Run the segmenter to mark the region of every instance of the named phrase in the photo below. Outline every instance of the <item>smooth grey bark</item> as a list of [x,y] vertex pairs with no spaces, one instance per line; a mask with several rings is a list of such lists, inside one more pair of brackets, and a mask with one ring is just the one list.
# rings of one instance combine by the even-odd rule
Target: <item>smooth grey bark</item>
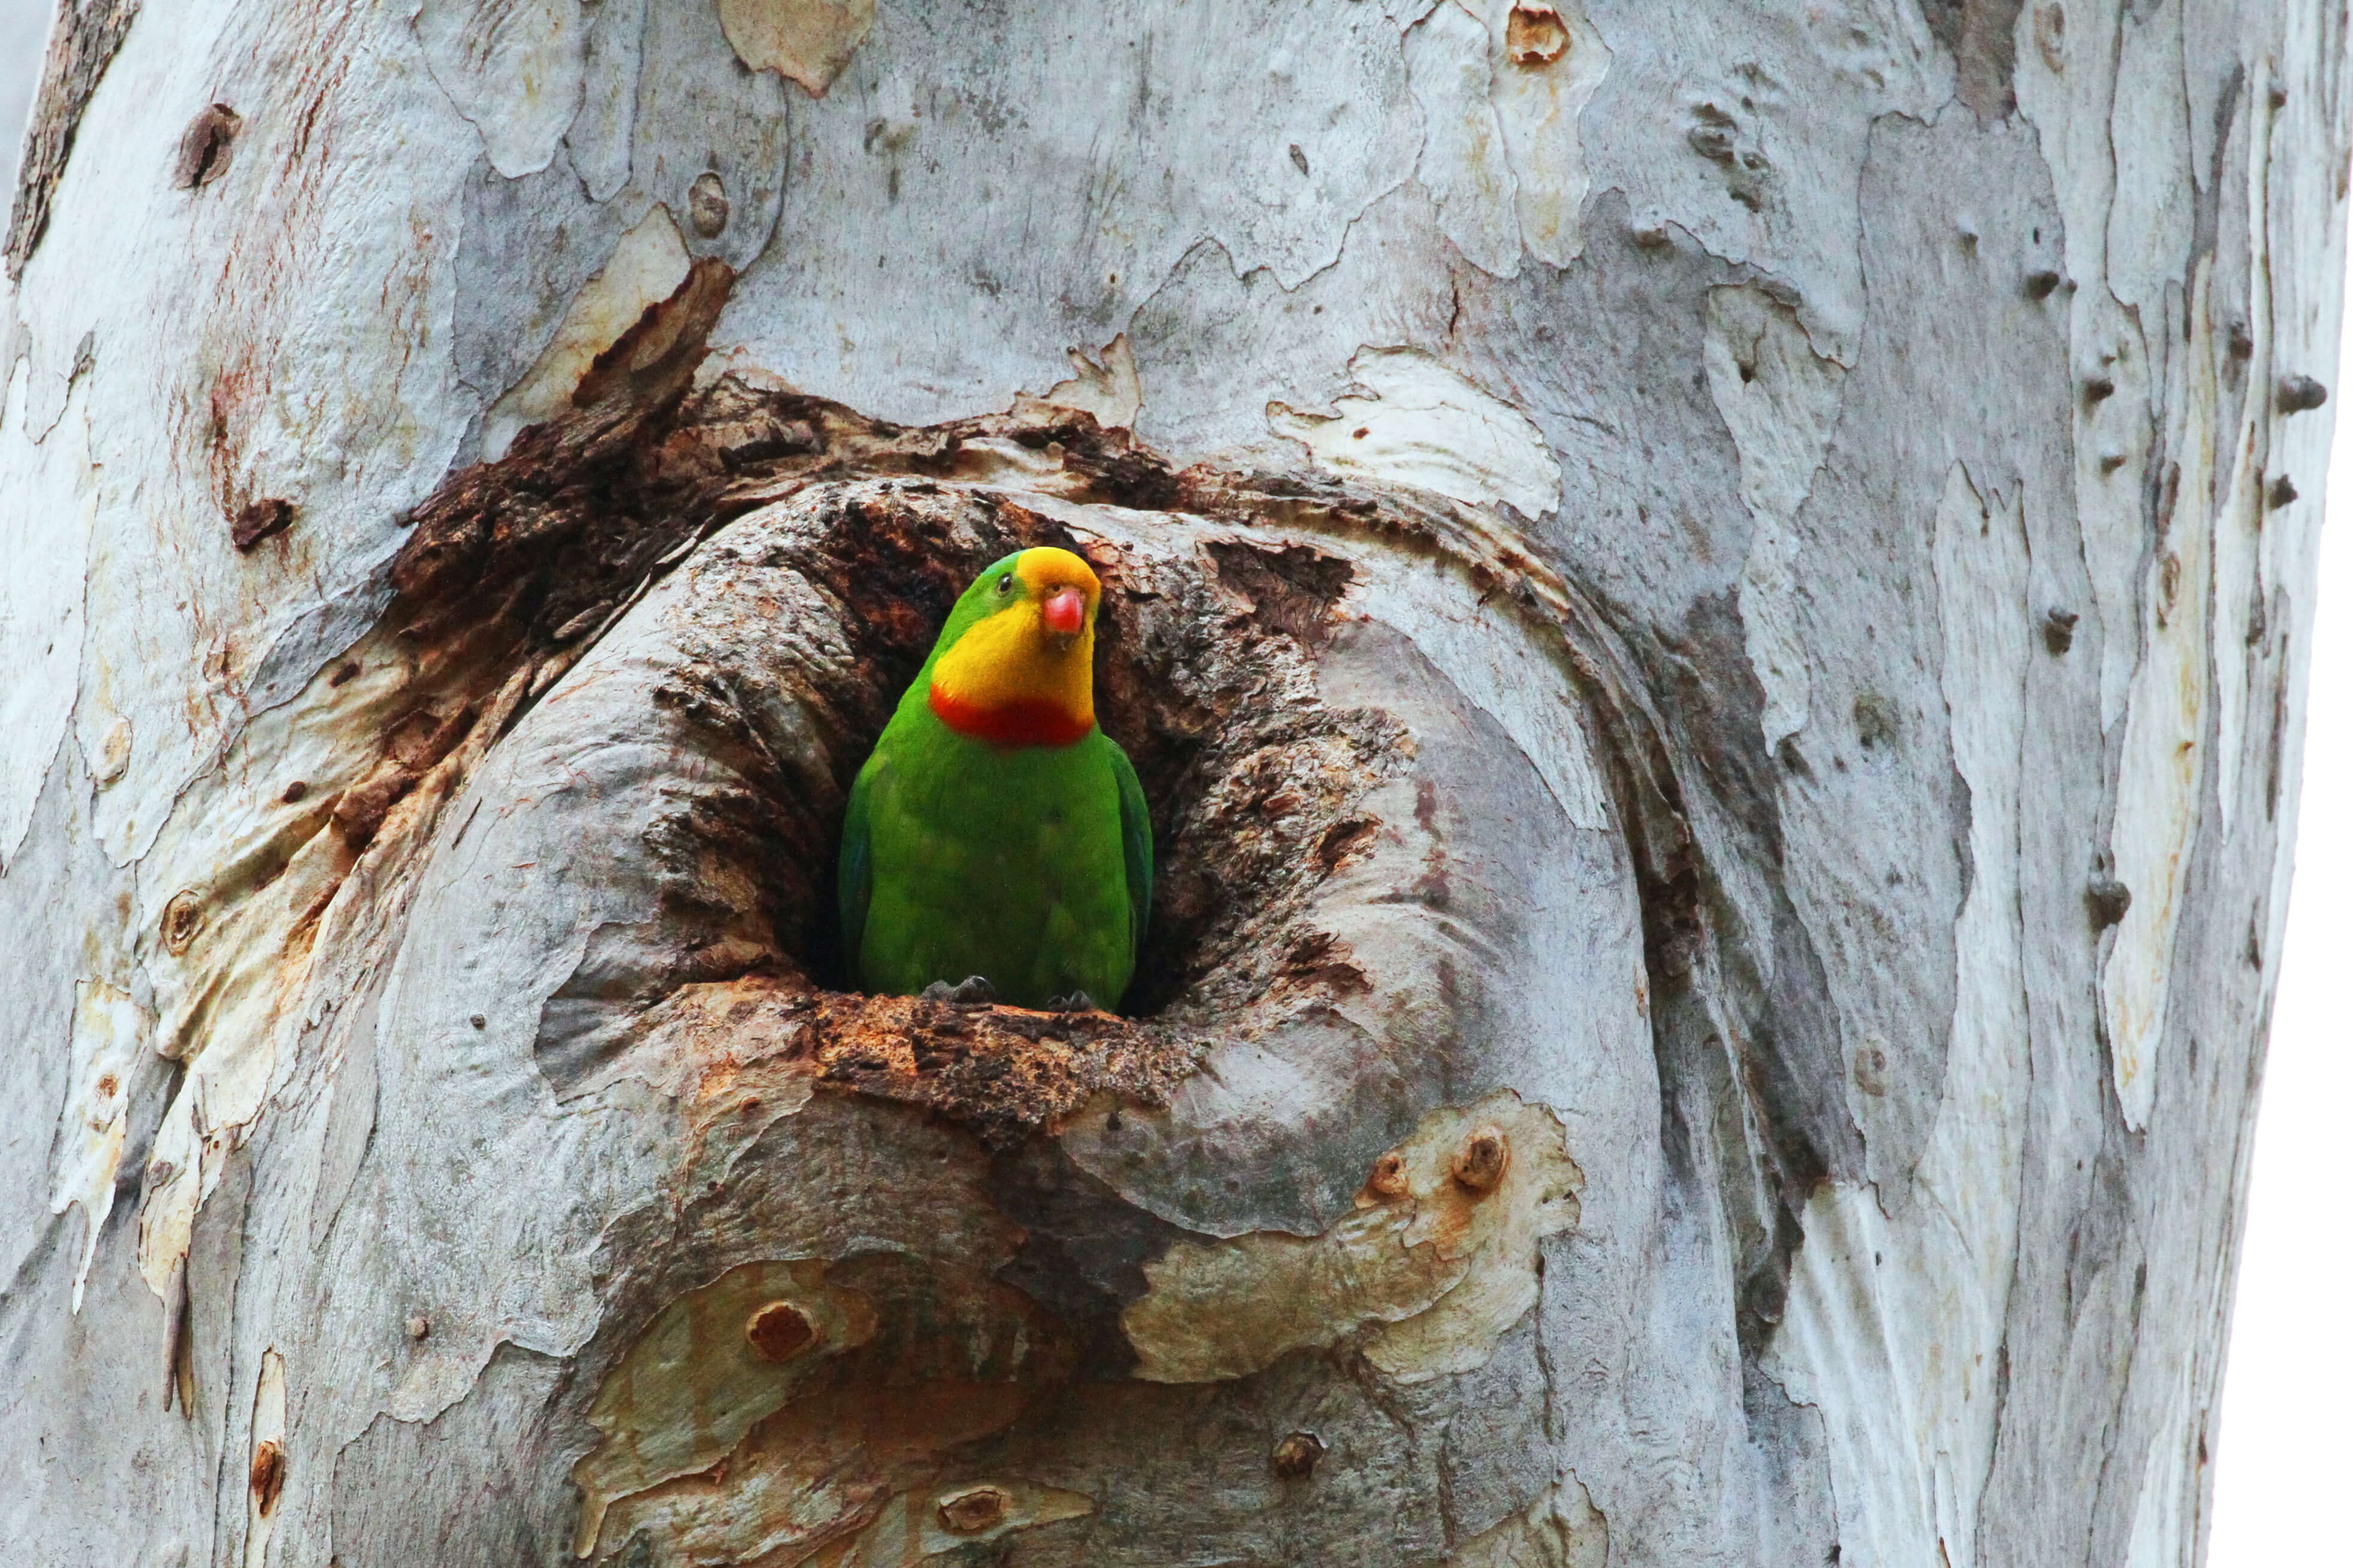
[[[42,1563],[1461,1563],[2139,1564],[2199,1560],[2241,1190],[2290,861],[2349,150],[2343,10],[2223,3],[1643,6],[1480,0],[955,5],[937,0],[427,0],[400,8],[87,0],[55,30],[10,231],[0,454],[0,1535]],[[1153,942],[1125,1018],[860,997],[842,990],[826,910],[842,791],[958,585],[1006,548],[1082,548],[1105,578],[1102,711],[1144,773],[1164,855]]]

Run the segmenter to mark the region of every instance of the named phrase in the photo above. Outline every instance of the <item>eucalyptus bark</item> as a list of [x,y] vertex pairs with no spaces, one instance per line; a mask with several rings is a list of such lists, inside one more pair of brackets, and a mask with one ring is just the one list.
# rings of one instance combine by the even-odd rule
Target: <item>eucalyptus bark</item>
[[[2342,9],[2205,1],[1671,5],[1494,0],[1122,0],[1092,8],[918,0],[428,0],[396,6],[69,0],[53,37],[6,244],[0,515],[0,1536],[44,1564],[2157,1564],[2200,1559],[2239,1207],[2288,878],[2352,132]],[[861,996],[843,988],[828,881],[844,789],[961,584],[1007,548],[1082,549],[1106,581],[1098,701],[1153,800],[1161,885],[1141,974],[1120,1017]]]

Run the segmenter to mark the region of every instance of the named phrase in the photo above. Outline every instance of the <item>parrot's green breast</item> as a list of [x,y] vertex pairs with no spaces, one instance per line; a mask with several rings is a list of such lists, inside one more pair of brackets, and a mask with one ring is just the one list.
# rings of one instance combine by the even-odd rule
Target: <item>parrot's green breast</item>
[[859,985],[874,994],[915,994],[934,984],[985,976],[1001,1001],[1038,1008],[1082,994],[1096,1007],[1116,1008],[1134,974],[1151,898],[1152,838],[1142,790],[1126,755],[1088,719],[1084,732],[1062,743],[1007,744],[952,729],[926,700],[934,664],[974,619],[971,606],[953,616],[930,662],[906,693],[850,791],[840,856],[840,910],[845,952]]
[[916,994],[932,983],[984,975],[1006,1002],[1034,1007],[1082,992],[1100,1007],[1115,1007],[1134,972],[1138,922],[1131,907],[1121,797],[1127,760],[1099,730],[1067,746],[1000,747],[955,733],[926,710],[892,728],[860,775],[853,815],[862,816],[871,883],[854,954],[859,980],[872,993]]

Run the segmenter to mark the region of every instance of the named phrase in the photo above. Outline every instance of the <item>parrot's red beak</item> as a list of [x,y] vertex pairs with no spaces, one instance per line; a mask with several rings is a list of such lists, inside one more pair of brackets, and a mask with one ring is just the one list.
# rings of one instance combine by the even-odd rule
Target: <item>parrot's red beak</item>
[[1084,592],[1074,584],[1056,588],[1047,595],[1041,605],[1041,618],[1047,634],[1065,642],[1075,637],[1083,627],[1086,605]]

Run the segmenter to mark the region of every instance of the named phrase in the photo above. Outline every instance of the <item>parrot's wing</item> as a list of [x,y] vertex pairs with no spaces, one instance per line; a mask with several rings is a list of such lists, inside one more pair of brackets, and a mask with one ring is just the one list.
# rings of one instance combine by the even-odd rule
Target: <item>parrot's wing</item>
[[1154,847],[1148,809],[1137,775],[1123,749],[1114,742],[1109,743],[1117,784],[1125,868],[1131,911],[1131,954],[1140,956],[1152,901],[1154,877]]
[[875,768],[871,761],[860,772],[849,792],[838,866],[838,897],[844,963],[853,979],[857,974],[863,931],[872,891],[872,867],[869,817],[870,776]]

